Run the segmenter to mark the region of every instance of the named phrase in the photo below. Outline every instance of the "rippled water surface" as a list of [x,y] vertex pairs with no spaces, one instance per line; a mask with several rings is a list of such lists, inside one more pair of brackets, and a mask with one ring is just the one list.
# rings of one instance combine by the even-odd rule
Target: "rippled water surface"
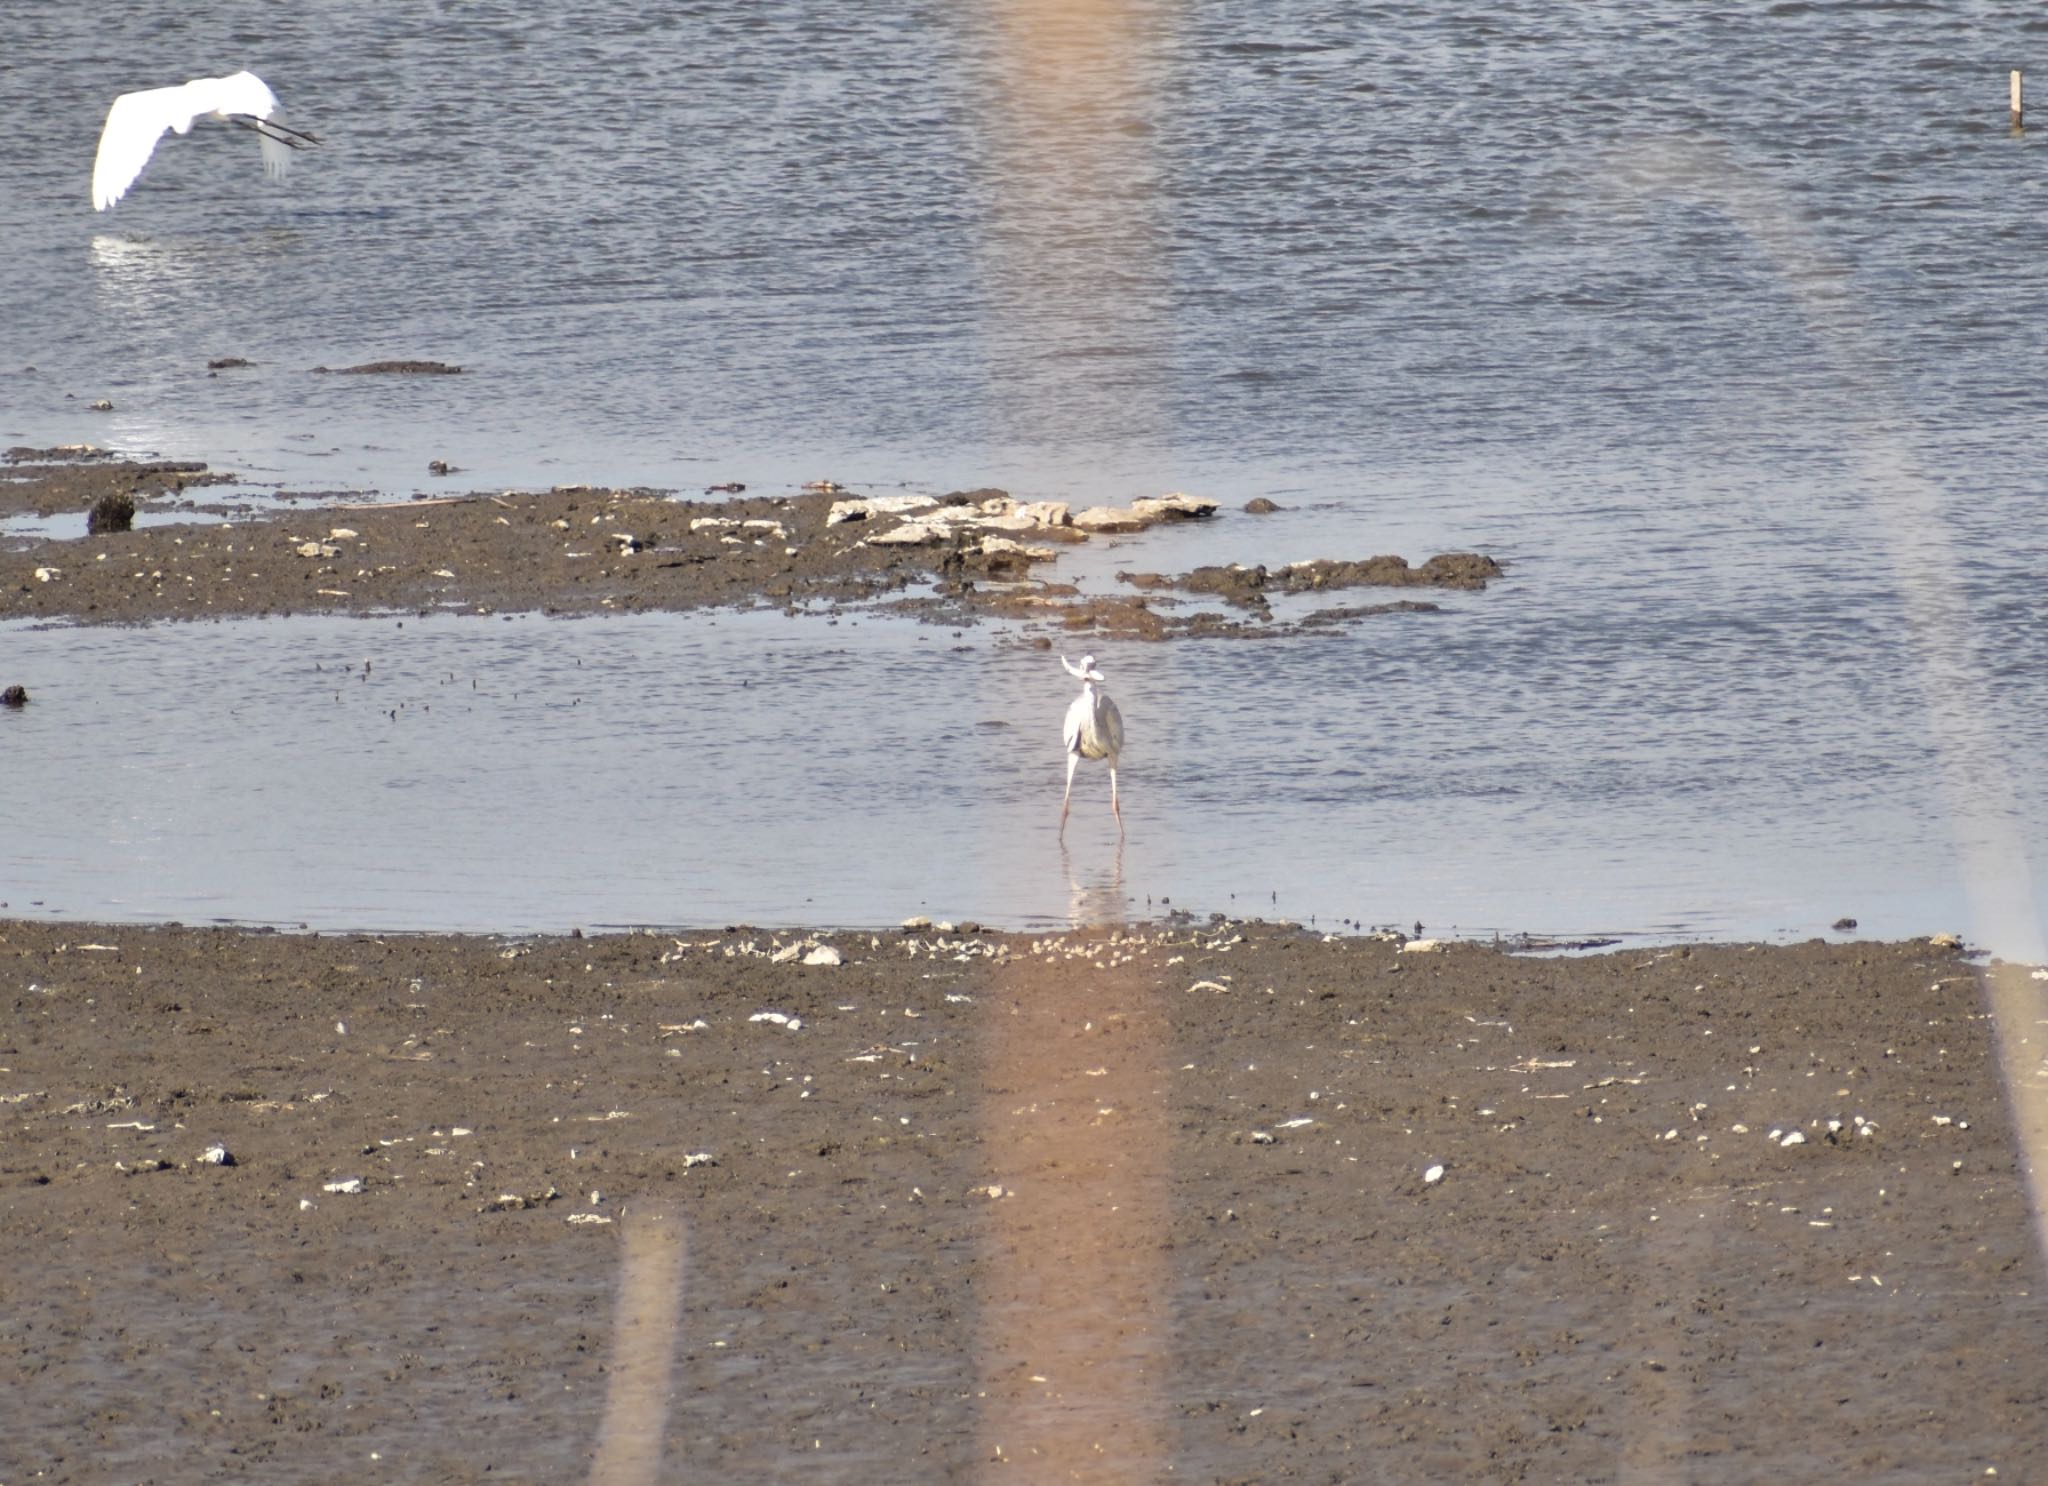
[[[2040,137],[2009,130],[2005,76],[2048,43],[2048,17],[2023,4],[1365,7],[1283,0],[1268,6],[422,5],[11,7],[0,87],[24,99],[0,173],[0,439],[194,456],[288,489],[415,489],[595,481],[774,488],[825,475],[866,488],[999,484],[1022,496],[1109,500],[1183,487],[1223,498],[1230,520],[1062,560],[1096,588],[1124,567],[1481,548],[1511,566],[1493,591],[1326,639],[1119,649],[1105,657],[1134,733],[1121,878],[1098,819],[1078,815],[1068,864],[1052,838],[1065,677],[1013,635],[781,620],[307,622],[110,632],[0,628],[0,667],[38,700],[0,723],[7,815],[0,896],[51,912],[469,928],[714,920],[884,922],[916,909],[1030,923],[1112,900],[1518,931],[1762,934],[1960,928],[2013,953],[2038,953],[2043,801],[2043,287]],[[253,144],[219,124],[167,142],[127,201],[95,215],[85,189],[105,103],[118,91],[249,65],[323,141],[282,189],[262,181]],[[395,356],[460,363],[459,378],[354,378],[313,371]],[[1262,524],[1234,514],[1255,493],[1289,508]]]

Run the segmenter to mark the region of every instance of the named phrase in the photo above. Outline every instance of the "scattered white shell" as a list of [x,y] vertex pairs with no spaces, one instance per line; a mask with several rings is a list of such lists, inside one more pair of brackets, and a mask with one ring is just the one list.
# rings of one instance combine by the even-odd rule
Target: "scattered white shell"
[[609,1216],[592,1213],[575,1213],[567,1216],[564,1221],[573,1225],[610,1225],[614,1220]]
[[832,945],[819,945],[803,958],[803,963],[807,966],[836,966],[843,963],[841,953]]
[[684,1170],[699,1166],[715,1166],[719,1164],[717,1158],[709,1152],[699,1152],[686,1155],[683,1161]]
[[764,1022],[784,1027],[792,1032],[800,1030],[802,1025],[801,1019],[777,1011],[765,1010],[751,1015],[748,1021],[757,1023]]
[[326,1183],[322,1191],[333,1194],[357,1195],[365,1190],[364,1180],[358,1176]]
[[1280,1123],[1277,1128],[1282,1129],[1293,1129],[1312,1125],[1316,1122],[1310,1117],[1297,1117]]
[[1276,1143],[1276,1137],[1269,1132],[1261,1130],[1251,1132],[1250,1138],[1254,1144],[1271,1144]]
[[204,1150],[198,1158],[199,1162],[221,1166],[232,1166],[236,1164],[235,1159],[223,1144],[215,1143]]
[[1806,1144],[1806,1138],[1803,1132],[1796,1130],[1785,1133],[1779,1144],[1784,1147],[1789,1147]]
[[1446,941],[1433,938],[1411,940],[1401,945],[1399,953],[1421,953],[1436,952],[1445,948]]
[[34,575],[38,582],[47,583],[60,575],[61,570],[52,567],[40,566],[34,570]]
[[1422,1179],[1425,1184],[1435,1184],[1443,1178],[1446,1169],[1443,1164],[1437,1163],[1426,1168],[1422,1175]]

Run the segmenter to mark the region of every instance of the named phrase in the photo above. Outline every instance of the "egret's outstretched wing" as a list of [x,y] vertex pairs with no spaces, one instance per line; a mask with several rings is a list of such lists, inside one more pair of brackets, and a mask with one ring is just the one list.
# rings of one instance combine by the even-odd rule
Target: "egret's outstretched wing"
[[192,115],[185,109],[183,88],[172,87],[127,93],[117,97],[108,112],[96,156],[92,184],[93,203],[97,210],[104,210],[122,198],[144,168],[163,133],[181,120],[187,128]]

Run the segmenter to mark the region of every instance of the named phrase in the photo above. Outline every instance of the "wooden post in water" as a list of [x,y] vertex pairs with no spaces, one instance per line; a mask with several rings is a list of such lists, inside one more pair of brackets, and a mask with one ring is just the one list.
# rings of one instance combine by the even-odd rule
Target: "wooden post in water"
[[2015,132],[2023,131],[2023,74],[2021,70],[2015,69],[2010,72],[2010,97],[2011,125]]

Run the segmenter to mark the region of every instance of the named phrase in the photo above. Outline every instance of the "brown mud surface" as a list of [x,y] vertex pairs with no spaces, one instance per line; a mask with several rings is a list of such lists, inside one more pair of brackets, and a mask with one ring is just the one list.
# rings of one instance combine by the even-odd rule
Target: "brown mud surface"
[[[2041,1097],[2038,981],[1933,944],[1684,947],[1555,960],[1212,921],[1034,938],[961,931],[800,936],[741,930],[544,939],[330,937],[0,921],[0,1246],[0,1482],[557,1482],[574,1480],[1711,1482],[2048,1480],[2048,1303],[2005,1086]],[[802,963],[823,942],[844,964]]]
[[[1134,593],[1090,596],[1032,573],[1061,544],[1085,539],[1071,528],[1004,534],[967,530],[925,545],[884,545],[871,540],[893,520],[830,521],[843,491],[680,500],[668,492],[579,487],[369,503],[285,492],[267,509],[205,504],[202,487],[229,479],[193,462],[134,463],[24,447],[0,473],[0,516],[82,514],[104,495],[130,495],[143,518],[189,513],[192,519],[73,539],[0,540],[0,617],[119,623],[313,613],[536,612],[583,614],[720,607],[876,604],[945,625],[995,617],[1043,621],[1062,630],[1134,639],[1278,636],[1384,614],[1434,611],[1426,600],[1330,607],[1289,622],[1274,622],[1266,594],[1333,591],[1365,585],[1473,589],[1501,572],[1490,557],[1446,553],[1413,568],[1400,556],[1307,565],[1294,569],[1201,569],[1181,580],[1154,574],[1125,575]],[[1237,606],[1243,617],[1193,603],[1204,598]],[[979,491],[944,498],[957,503],[1003,493]]]

